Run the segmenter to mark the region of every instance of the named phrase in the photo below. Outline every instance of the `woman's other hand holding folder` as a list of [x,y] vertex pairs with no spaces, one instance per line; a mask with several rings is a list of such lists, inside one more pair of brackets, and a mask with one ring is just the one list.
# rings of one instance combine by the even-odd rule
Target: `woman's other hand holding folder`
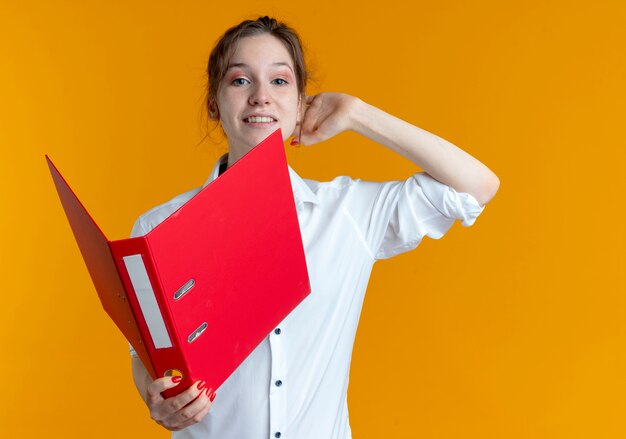
[[173,397],[167,399],[162,396],[162,392],[176,386],[180,383],[180,377],[164,377],[153,380],[139,359],[133,357],[133,373],[135,382],[141,395],[149,409],[151,418],[160,425],[171,431],[181,430],[202,420],[208,412],[216,395],[213,389],[207,389],[205,381],[198,381],[185,391]]

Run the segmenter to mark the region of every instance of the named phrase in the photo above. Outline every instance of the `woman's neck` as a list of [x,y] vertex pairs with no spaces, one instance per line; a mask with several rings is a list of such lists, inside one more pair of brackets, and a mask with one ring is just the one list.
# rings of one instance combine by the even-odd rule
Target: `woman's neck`
[[227,168],[229,168],[241,158],[245,155],[245,152],[241,152],[239,148],[233,147],[230,144],[228,147],[228,155]]

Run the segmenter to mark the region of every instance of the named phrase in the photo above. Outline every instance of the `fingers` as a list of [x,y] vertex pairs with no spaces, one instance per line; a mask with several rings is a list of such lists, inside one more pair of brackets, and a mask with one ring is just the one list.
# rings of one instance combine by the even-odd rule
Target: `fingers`
[[299,143],[306,146],[312,145],[320,142],[330,137],[323,132],[327,130],[319,128],[324,124],[328,117],[326,114],[321,114],[318,112],[310,114],[308,112],[301,124],[299,132]]
[[294,130],[290,136],[294,138],[290,145],[297,145],[301,143],[302,131],[302,122],[307,118],[308,105],[310,105],[313,100],[315,96],[305,96],[304,101],[303,99],[304,104],[299,109],[299,116],[296,122]]
[[179,411],[190,403],[197,398],[200,394],[205,388],[206,383],[203,381],[198,381],[193,385],[189,388],[183,392],[173,397],[164,400],[164,403],[169,410],[170,413],[173,414]]
[[300,141],[301,135],[301,120],[297,120],[293,131],[289,137],[293,137],[291,144],[293,146],[298,145]]
[[297,140],[300,144],[307,145],[316,142],[311,142],[312,137],[320,123],[320,120],[323,116],[317,109],[312,107],[309,107],[304,110],[304,113],[300,122],[296,127],[296,131],[298,135]]
[[193,401],[178,412],[171,420],[177,424],[177,428],[182,429],[199,422],[207,415],[212,404],[211,396],[213,399],[215,394],[211,389],[205,388],[200,393]]
[[296,138],[292,145],[302,144],[303,145],[312,145],[328,139],[350,128],[350,113],[351,103],[355,98],[339,93],[321,93],[313,96],[305,96],[304,103],[303,113],[299,123],[297,124],[293,134]]
[[148,405],[163,400],[161,393],[166,390],[172,388],[180,384],[181,378],[179,377],[163,377],[153,381],[147,388],[147,401]]
[[317,115],[307,112],[304,117],[301,123],[300,128],[300,137],[302,137],[302,134],[308,135],[312,133],[316,130],[317,119]]
[[206,388],[206,383],[203,381],[199,381],[183,392],[173,397],[165,399],[160,395],[162,391],[175,386],[179,380],[173,380],[170,377],[158,379],[151,383],[148,389],[148,405],[152,419],[156,422],[169,430],[179,430],[202,420],[208,411],[215,396],[211,389]]

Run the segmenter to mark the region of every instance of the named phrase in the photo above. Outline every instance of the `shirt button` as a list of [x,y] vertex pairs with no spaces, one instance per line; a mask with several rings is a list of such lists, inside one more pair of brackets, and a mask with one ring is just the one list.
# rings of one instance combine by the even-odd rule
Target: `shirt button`
[[281,437],[281,433],[280,432],[276,432],[274,436],[276,437],[274,438],[279,438]]
[[281,329],[279,328],[277,328],[274,330],[275,334],[279,335],[280,333],[281,335]]
[[275,383],[276,386],[279,387],[282,385],[282,381],[281,380],[277,380]]

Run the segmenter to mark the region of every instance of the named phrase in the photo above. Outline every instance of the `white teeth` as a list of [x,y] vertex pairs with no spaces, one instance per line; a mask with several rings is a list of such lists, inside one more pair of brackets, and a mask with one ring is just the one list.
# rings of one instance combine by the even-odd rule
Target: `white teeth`
[[274,119],[270,117],[251,116],[246,119],[247,122],[253,123],[270,122],[274,121]]

